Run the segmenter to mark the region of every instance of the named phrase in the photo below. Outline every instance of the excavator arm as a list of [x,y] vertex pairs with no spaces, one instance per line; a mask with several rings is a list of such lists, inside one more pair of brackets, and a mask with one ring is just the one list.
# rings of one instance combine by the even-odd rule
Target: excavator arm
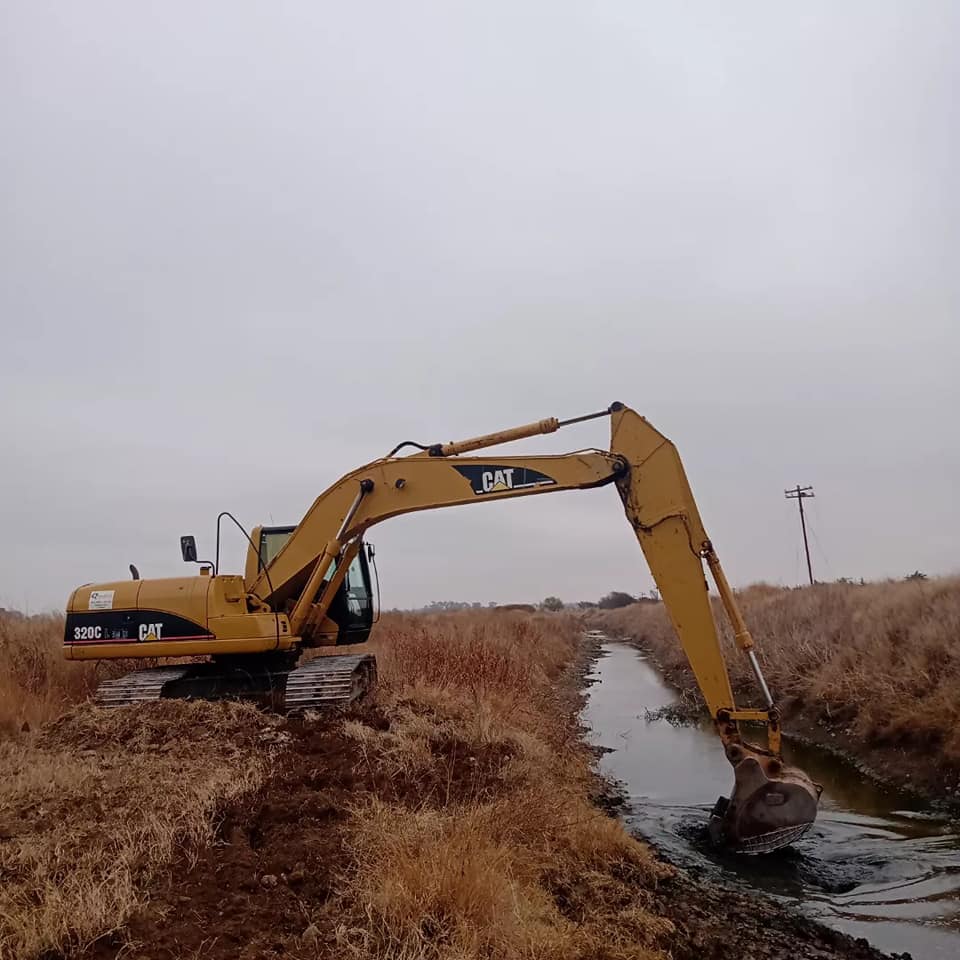
[[[610,416],[611,427],[610,451],[590,450],[561,455],[513,457],[467,457],[460,454],[556,430],[567,423],[550,419],[464,441],[429,446],[413,456],[381,458],[346,475],[319,496],[272,562],[248,585],[251,592],[275,608],[287,607],[293,636],[322,621],[339,584],[330,567],[345,568],[352,556],[345,553],[372,525],[403,513],[502,499],[615,485],[712,716],[734,721],[744,719],[769,722],[768,711],[752,711],[738,715],[711,608],[704,572],[706,560],[742,648],[749,650],[753,645],[706,533],[675,446],[635,411],[615,402],[607,411],[575,419]],[[779,728],[775,718],[770,725],[771,749],[779,750]]]
[[346,475],[318,497],[275,558],[249,586],[251,591],[272,605],[281,605],[312,594],[306,587],[320,560],[322,575],[343,546],[375,524],[401,514],[569,490],[587,489],[613,483],[626,467],[615,455],[599,451],[585,451],[566,455],[487,458],[421,455],[377,460]]
[[[791,842],[807,830],[815,818],[820,789],[802,771],[785,765],[780,756],[780,718],[753,650],[753,641],[702,521],[675,445],[634,411],[616,402],[606,411],[578,419],[610,415],[611,449],[538,457],[467,457],[462,454],[556,430],[564,424],[554,418],[464,441],[429,446],[406,458],[386,457],[349,474],[320,496],[268,569],[252,585],[252,591],[273,603],[292,603],[290,626],[294,635],[321,623],[341,583],[330,567],[337,563],[341,575],[369,526],[399,514],[475,502],[598,487],[614,483],[733,768],[736,782],[731,799],[720,798],[709,823],[714,838],[749,852],[766,852]],[[760,709],[740,709],[735,701],[709,597],[704,565],[710,571],[737,644],[749,659],[765,703]],[[746,742],[741,735],[740,721],[766,726],[766,749]],[[338,534],[325,542],[325,533],[335,528]]]

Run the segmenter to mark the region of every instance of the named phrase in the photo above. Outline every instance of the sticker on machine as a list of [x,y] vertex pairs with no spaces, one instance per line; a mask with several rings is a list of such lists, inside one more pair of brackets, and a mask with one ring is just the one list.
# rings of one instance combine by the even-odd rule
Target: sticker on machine
[[471,488],[476,495],[481,495],[527,489],[543,486],[556,485],[556,480],[539,471],[529,468],[496,464],[454,465],[454,469],[470,482]]
[[88,605],[88,610],[105,610],[113,608],[114,594],[114,590],[93,590],[90,594]]

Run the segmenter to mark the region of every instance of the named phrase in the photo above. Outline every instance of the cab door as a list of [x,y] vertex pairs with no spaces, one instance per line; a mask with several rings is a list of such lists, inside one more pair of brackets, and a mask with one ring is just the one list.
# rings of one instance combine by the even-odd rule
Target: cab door
[[337,645],[363,643],[368,639],[374,620],[375,606],[367,550],[362,546],[350,564],[343,581],[326,615],[338,625]]

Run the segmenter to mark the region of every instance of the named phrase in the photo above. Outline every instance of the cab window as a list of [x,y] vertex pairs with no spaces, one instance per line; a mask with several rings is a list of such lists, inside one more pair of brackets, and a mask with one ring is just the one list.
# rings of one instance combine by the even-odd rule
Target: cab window
[[259,571],[269,565],[287,542],[296,526],[284,526],[282,527],[265,527],[261,530],[259,550]]
[[372,618],[372,599],[370,589],[369,578],[362,549],[352,561],[348,569],[345,580],[345,592],[348,613],[352,619],[356,618],[362,620],[363,624],[368,624]]

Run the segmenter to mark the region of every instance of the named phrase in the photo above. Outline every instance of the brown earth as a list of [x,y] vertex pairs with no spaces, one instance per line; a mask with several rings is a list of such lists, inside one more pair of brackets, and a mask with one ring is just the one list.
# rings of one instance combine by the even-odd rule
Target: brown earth
[[655,906],[670,917],[676,929],[665,946],[675,960],[729,960],[732,956],[744,960],[828,960],[841,957],[850,960],[874,960],[886,956],[861,938],[856,939],[818,924],[767,899],[726,889],[714,883],[694,879],[685,871],[659,884],[655,897]]
[[[56,660],[57,624],[28,623],[0,636],[0,663],[10,664],[16,695],[0,722],[0,789],[0,957],[14,959],[254,960],[263,957],[420,960],[692,960],[696,958],[881,958],[877,951],[752,896],[737,893],[664,864],[647,844],[630,838],[609,812],[616,809],[609,787],[593,775],[576,720],[590,648],[580,642],[576,619],[494,611],[431,617],[386,616],[371,647],[379,657],[381,684],[374,700],[348,711],[298,721],[275,718],[243,705],[166,702],[112,712],[78,704],[91,678]],[[68,714],[31,732],[20,729],[64,712]]]
[[98,942],[89,955],[99,960],[133,955],[144,960],[175,960],[190,956],[202,960],[250,960],[271,957],[309,958],[341,956],[335,932],[340,919],[330,902],[350,864],[344,841],[349,828],[350,808],[363,793],[411,806],[446,804],[477,797],[496,789],[499,769],[508,754],[497,744],[487,751],[450,739],[434,746],[444,776],[396,777],[380,764],[365,761],[356,739],[343,735],[344,719],[381,731],[389,729],[389,721],[375,705],[283,724],[291,739],[285,759],[261,797],[224,812],[215,843],[199,854],[181,857],[150,893],[148,905],[133,916],[125,930]]
[[[278,957],[298,959],[342,957],[343,919],[337,911],[336,892],[351,866],[347,840],[352,827],[350,812],[364,793],[407,806],[443,806],[498,793],[508,753],[500,744],[487,751],[452,738],[434,746],[440,762],[418,777],[399,777],[360,749],[356,738],[344,735],[344,720],[381,731],[389,728],[389,720],[376,705],[302,722],[288,721],[283,730],[292,737],[285,760],[260,797],[226,812],[220,824],[217,842],[194,857],[183,856],[150,891],[148,905],[133,916],[126,930],[96,943],[88,955],[100,960],[136,957],[145,960],[249,960]],[[885,956],[865,943],[823,927],[758,897],[737,893],[670,869],[645,895],[647,908],[672,920],[656,945],[676,960],[720,960],[735,955],[747,960],[782,958],[844,958],[876,960]],[[575,890],[561,884],[552,893],[565,916],[577,923],[582,906]],[[434,955],[426,944],[422,956]]]

